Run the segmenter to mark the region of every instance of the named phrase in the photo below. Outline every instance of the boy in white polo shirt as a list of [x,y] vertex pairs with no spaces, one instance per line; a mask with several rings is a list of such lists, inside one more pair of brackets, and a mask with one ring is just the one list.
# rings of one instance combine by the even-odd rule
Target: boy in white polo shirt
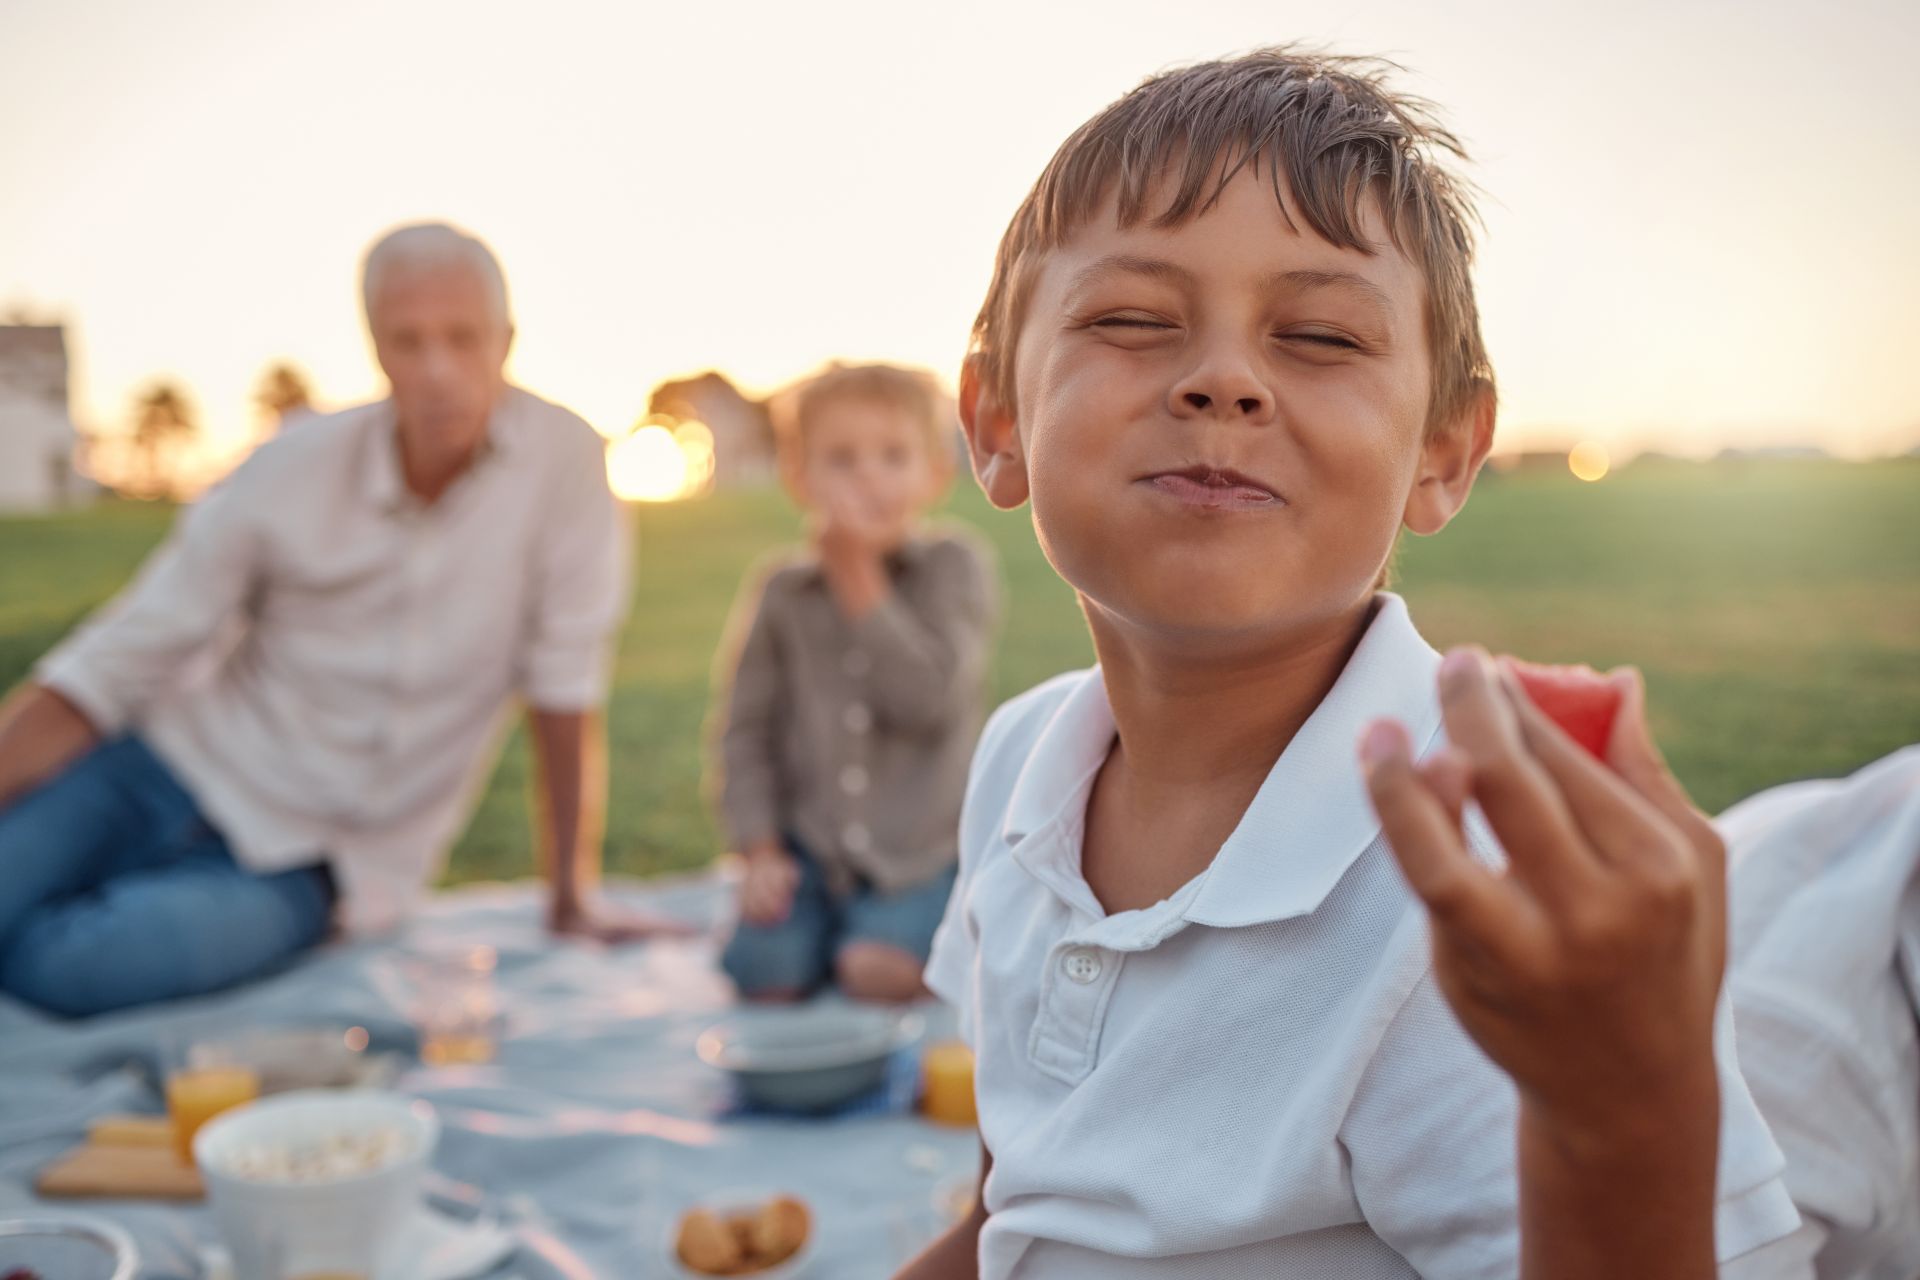
[[[1576,749],[1476,650],[1441,661],[1382,583],[1400,528],[1436,534],[1463,505],[1491,442],[1495,398],[1469,280],[1472,209],[1443,162],[1460,148],[1423,106],[1386,88],[1378,64],[1273,49],[1156,76],[1075,131],[1043,173],[1004,237],[962,382],[962,408],[979,483],[1003,509],[1030,502],[1041,547],[1082,599],[1101,666],[1058,678],[1003,707],[982,735],[961,823],[959,880],[926,973],[974,1045],[984,1161],[979,1209],[903,1273],[915,1277],[1640,1277],[1756,1274],[1797,1221],[1777,1150],[1738,1073],[1719,985],[1724,925],[1722,849],[1653,753],[1633,679],[1603,767]],[[1503,847],[1511,875],[1475,874]]]

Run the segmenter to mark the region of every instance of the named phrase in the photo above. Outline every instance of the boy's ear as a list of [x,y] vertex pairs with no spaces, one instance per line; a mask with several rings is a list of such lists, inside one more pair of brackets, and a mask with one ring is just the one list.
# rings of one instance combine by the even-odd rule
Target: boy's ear
[[1497,398],[1492,385],[1483,381],[1478,384],[1464,409],[1438,432],[1430,433],[1423,446],[1420,467],[1403,513],[1404,526],[1419,535],[1439,533],[1463,507],[1492,445]]
[[1030,494],[1024,452],[1014,416],[1001,406],[986,385],[979,353],[968,355],[961,372],[958,409],[974,474],[984,493],[997,509],[1011,510],[1023,504]]

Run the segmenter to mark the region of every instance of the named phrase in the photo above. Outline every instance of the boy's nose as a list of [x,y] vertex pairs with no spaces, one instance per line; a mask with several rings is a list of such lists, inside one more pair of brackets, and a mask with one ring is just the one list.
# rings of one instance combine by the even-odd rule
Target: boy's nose
[[1171,390],[1172,409],[1177,416],[1204,415],[1253,421],[1263,420],[1272,413],[1273,396],[1244,360],[1216,357],[1202,362],[1181,378]]
[[[1255,397],[1240,397],[1233,401],[1234,408],[1242,415],[1251,415],[1258,411],[1262,400]],[[1186,400],[1194,409],[1204,411],[1210,408],[1215,401],[1205,393],[1189,392],[1184,395]]]

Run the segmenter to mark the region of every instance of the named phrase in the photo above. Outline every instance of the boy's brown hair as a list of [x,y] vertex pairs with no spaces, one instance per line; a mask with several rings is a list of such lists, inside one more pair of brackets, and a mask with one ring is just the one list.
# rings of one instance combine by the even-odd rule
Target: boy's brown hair
[[[1426,325],[1434,374],[1426,428],[1433,431],[1456,419],[1479,394],[1492,394],[1493,374],[1482,340],[1470,273],[1477,219],[1466,184],[1446,168],[1447,159],[1466,160],[1463,144],[1440,123],[1431,104],[1387,87],[1394,64],[1377,59],[1336,56],[1280,46],[1165,72],[1150,78],[1085,123],[1063,142],[1018,210],[1000,243],[990,289],[973,328],[972,345],[984,390],[1009,412],[1015,410],[1014,351],[1038,265],[1113,197],[1122,227],[1150,217],[1156,226],[1176,226],[1206,211],[1244,167],[1267,177],[1291,226],[1295,208],[1313,231],[1337,246],[1375,252],[1362,230],[1365,201],[1376,198],[1394,245],[1422,268],[1428,286]],[[1172,192],[1165,208],[1153,213],[1146,206],[1166,181]]]
[[934,376],[930,372],[886,364],[831,364],[806,381],[772,417],[782,451],[795,461],[803,453],[808,427],[832,403],[855,401],[881,404],[908,414],[919,429],[930,459],[936,466],[950,466],[954,457],[957,422]]

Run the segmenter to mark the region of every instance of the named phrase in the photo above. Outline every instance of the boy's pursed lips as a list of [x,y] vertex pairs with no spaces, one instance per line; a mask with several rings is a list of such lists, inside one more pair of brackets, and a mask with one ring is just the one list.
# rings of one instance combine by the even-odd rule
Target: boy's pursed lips
[[1285,500],[1269,485],[1234,469],[1201,464],[1149,473],[1138,478],[1138,482],[1185,505],[1209,509],[1258,509],[1285,506]]

